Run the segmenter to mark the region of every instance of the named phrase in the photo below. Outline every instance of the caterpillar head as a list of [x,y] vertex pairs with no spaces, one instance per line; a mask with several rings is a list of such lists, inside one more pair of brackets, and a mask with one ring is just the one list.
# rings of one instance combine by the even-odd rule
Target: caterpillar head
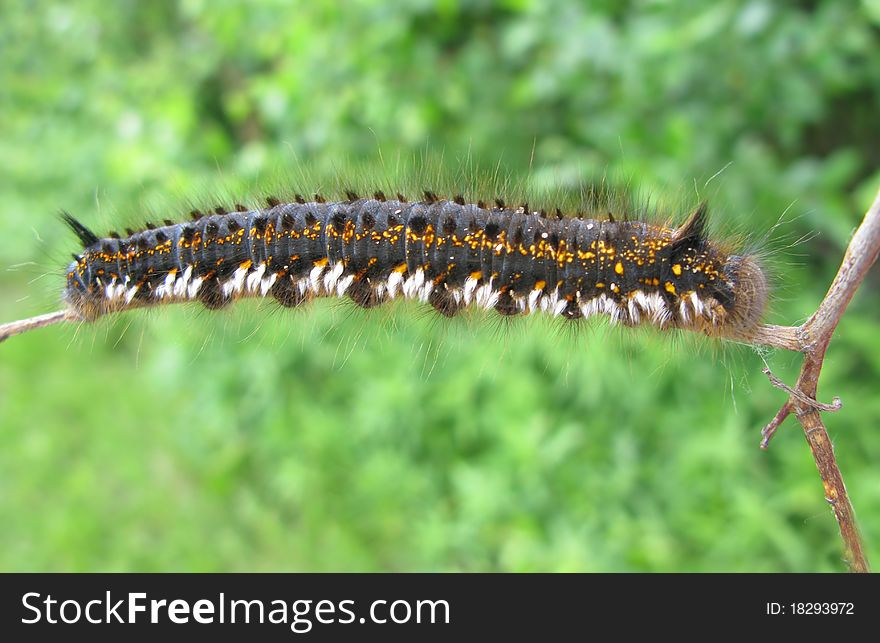
[[725,322],[722,334],[733,339],[750,339],[760,324],[766,308],[768,299],[768,284],[764,269],[754,255],[732,255],[727,260],[723,268],[726,296],[722,300],[725,311]]

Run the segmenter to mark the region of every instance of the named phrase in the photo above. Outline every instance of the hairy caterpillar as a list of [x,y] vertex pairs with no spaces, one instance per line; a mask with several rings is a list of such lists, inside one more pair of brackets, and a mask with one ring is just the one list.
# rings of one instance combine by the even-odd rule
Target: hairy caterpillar
[[212,214],[193,211],[192,221],[162,225],[101,238],[67,213],[63,217],[84,245],[67,269],[63,318],[91,321],[108,314],[134,308],[195,300],[212,310],[244,297],[272,297],[284,306],[294,307],[313,297],[344,296],[367,308],[397,297],[418,299],[449,317],[471,304],[507,315],[541,312],[574,320],[603,314],[616,323],[693,330],[717,337],[746,340],[758,329],[767,302],[767,281],[759,261],[751,254],[737,254],[706,235],[706,205],[699,205],[679,227],[630,220],[626,212],[605,212],[605,218],[563,216],[562,211],[531,210],[527,204],[511,207],[501,200],[469,202],[459,195],[448,200],[428,191],[417,202],[379,192],[366,199],[350,191],[342,201],[297,196],[288,203],[269,197],[265,208],[250,209],[240,205],[229,211],[219,208]]

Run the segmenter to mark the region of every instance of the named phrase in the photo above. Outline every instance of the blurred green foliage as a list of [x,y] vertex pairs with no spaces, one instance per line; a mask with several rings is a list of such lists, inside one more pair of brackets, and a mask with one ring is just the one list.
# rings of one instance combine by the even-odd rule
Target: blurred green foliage
[[[291,312],[255,303],[214,315],[193,308],[131,314],[93,327],[42,330],[4,344],[0,356],[0,570],[841,570],[840,543],[808,450],[791,420],[766,454],[758,450],[759,431],[784,399],[761,376],[761,357],[748,349],[592,325],[572,331],[532,318],[507,325],[484,315],[442,322],[414,304],[365,313],[340,301]],[[490,1],[111,2],[4,2],[0,27],[0,320],[12,319],[56,308],[66,258],[77,246],[55,215],[65,207],[99,230],[154,214],[176,218],[190,199],[253,193],[304,165],[325,172],[349,163],[374,168],[433,149],[454,165],[467,156],[486,168],[500,163],[515,180],[568,185],[607,174],[624,177],[645,195],[668,194],[690,202],[709,195],[714,211],[737,229],[762,236],[787,212],[767,247],[779,272],[773,320],[794,323],[813,311],[834,273],[850,234],[880,183],[880,2],[662,1],[592,2]],[[880,420],[877,276],[870,276],[839,329],[820,385],[820,398],[842,395],[845,409],[827,419],[871,555],[880,559]],[[792,381],[799,361],[787,354],[766,357],[778,375]]]

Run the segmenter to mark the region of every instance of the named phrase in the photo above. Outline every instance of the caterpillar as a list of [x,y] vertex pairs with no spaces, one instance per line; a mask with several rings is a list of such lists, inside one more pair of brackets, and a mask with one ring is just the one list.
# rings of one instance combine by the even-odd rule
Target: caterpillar
[[605,219],[564,216],[561,211],[532,210],[526,203],[511,208],[502,200],[469,202],[463,197],[444,198],[427,190],[419,201],[377,192],[367,199],[349,191],[341,201],[296,196],[288,202],[269,197],[264,208],[218,208],[212,214],[194,210],[190,221],[179,223],[167,219],[162,225],[101,238],[67,213],[62,217],[84,245],[68,268],[63,296],[67,318],[90,321],[128,309],[194,300],[214,310],[246,297],[271,297],[284,307],[295,307],[314,297],[347,297],[365,308],[399,297],[423,301],[444,316],[452,316],[470,305],[494,310],[505,316],[540,312],[569,319],[605,315],[614,323],[692,330],[722,338],[747,340],[758,328],[767,303],[767,279],[758,258],[747,253],[735,254],[706,235],[706,203],[697,206],[682,224],[676,227],[606,215]]

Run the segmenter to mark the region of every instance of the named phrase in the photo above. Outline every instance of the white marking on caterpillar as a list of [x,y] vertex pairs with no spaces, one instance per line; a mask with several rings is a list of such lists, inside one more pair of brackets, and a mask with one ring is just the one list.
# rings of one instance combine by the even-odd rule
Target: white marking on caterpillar
[[323,282],[324,291],[329,294],[334,292],[338,281],[344,270],[344,267],[341,261],[335,264],[327,273],[324,277]]
[[589,318],[594,315],[599,313],[600,307],[600,303],[598,298],[592,298],[581,305],[580,309],[582,314],[584,318]]
[[278,277],[278,273],[272,273],[267,277],[263,278],[260,284],[260,290],[261,296],[265,297],[272,287],[276,281]]
[[200,288],[203,282],[203,277],[197,277],[188,284],[187,290],[187,294],[190,299],[194,299],[197,295]]
[[192,266],[187,266],[182,276],[178,278],[173,287],[172,293],[175,298],[181,298],[186,294],[188,285],[193,271]]
[[679,315],[682,323],[687,324],[691,323],[691,309],[689,305],[689,299],[683,298],[679,304]]
[[336,289],[336,293],[338,297],[342,297],[353,281],[355,277],[352,275],[348,275],[339,281]]
[[260,282],[266,269],[266,264],[262,261],[254,271],[249,274],[245,281],[247,290],[248,292],[255,293],[259,287]]
[[602,305],[605,313],[609,316],[612,324],[617,324],[621,318],[621,309],[613,299],[604,294],[603,294],[598,297],[602,300]]
[[248,273],[248,269],[240,266],[233,274],[233,276],[223,284],[222,289],[223,295],[227,297],[241,292],[245,279]]
[[417,294],[424,284],[424,270],[420,268],[416,270],[415,274],[406,279],[403,283],[402,288],[404,296],[408,298],[413,298],[417,297]]
[[703,302],[700,299],[696,292],[692,292],[690,295],[690,301],[692,305],[697,316],[701,317],[705,316],[705,310]]
[[554,316],[558,316],[562,314],[565,310],[567,308],[568,302],[565,298],[559,298],[558,287],[554,292],[554,299],[551,311]]
[[116,279],[114,278],[105,288],[105,297],[111,300],[115,298],[115,289]]
[[403,277],[401,273],[395,270],[390,273],[386,281],[385,289],[389,298],[393,299],[396,295],[403,282]]
[[429,299],[430,294],[434,286],[433,282],[428,281],[422,288],[418,295],[418,299],[423,303],[427,303]]
[[315,266],[310,271],[308,279],[308,287],[318,296],[321,292],[321,277],[325,269],[325,266]]
[[648,295],[649,305],[648,310],[650,310],[653,323],[659,327],[664,328],[671,319],[672,315],[668,309],[665,302],[659,293],[651,293]]
[[125,303],[130,304],[138,290],[140,286],[136,285],[126,290],[125,297]]
[[478,284],[478,280],[472,277],[468,277],[465,281],[462,294],[465,305],[470,305],[471,301],[473,300],[473,296]]
[[490,279],[489,283],[477,288],[474,295],[475,302],[480,306],[487,309],[494,308],[498,301],[500,294],[493,286],[494,279]]
[[534,289],[528,294],[527,305],[529,312],[534,312],[538,310],[538,301],[542,294],[542,289]]

